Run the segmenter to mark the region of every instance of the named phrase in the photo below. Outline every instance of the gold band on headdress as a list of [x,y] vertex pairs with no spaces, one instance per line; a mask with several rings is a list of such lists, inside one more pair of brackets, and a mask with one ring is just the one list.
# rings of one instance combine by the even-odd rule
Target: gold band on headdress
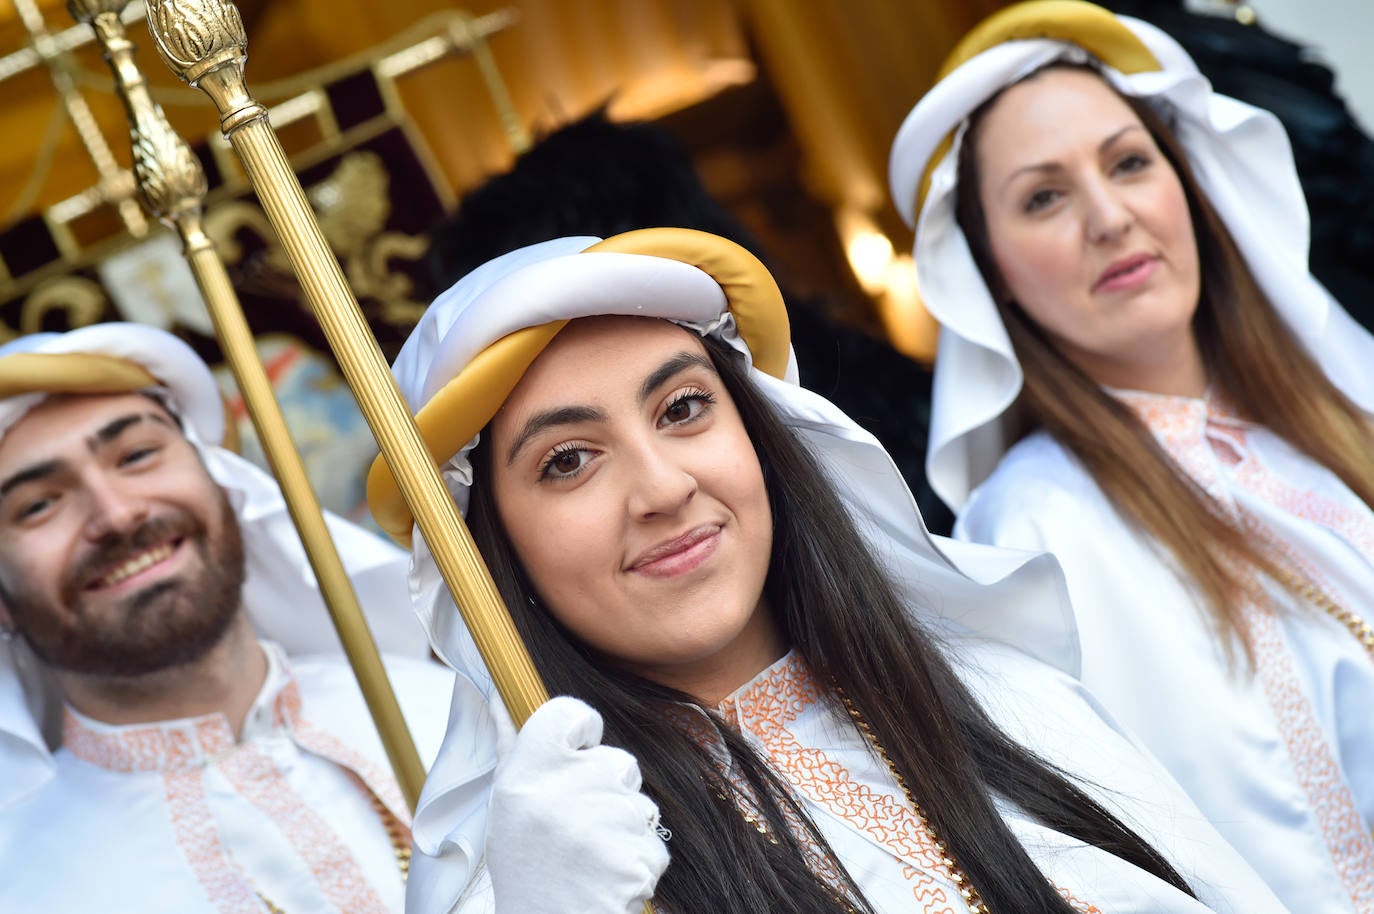
[[[497,412],[529,366],[568,321],[560,320],[518,330],[496,341],[475,356],[459,375],[449,381],[415,414],[417,428],[435,465],[440,466],[466,446]],[[369,470],[366,486],[367,501],[374,519],[381,528],[398,543],[408,547],[414,522],[412,512],[402,496],[395,478],[384,458],[379,454]]]
[[784,377],[789,360],[790,328],[785,307],[775,280],[760,261],[739,245],[709,233],[682,229],[656,228],[627,232],[604,240],[589,247],[585,253],[612,252],[646,255],[680,261],[696,267],[712,277],[723,290],[741,336],[748,345],[755,367],[777,378]]
[[127,393],[158,385],[159,381],[141,365],[128,359],[103,354],[79,352],[61,353],[22,352],[0,357],[0,399],[31,393],[66,394],[104,394]]
[[[1031,0],[1004,9],[985,19],[964,37],[946,59],[935,80],[940,83],[962,65],[988,49],[1013,41],[1043,39],[1060,41],[1078,46],[1103,63],[1124,74],[1161,70],[1162,66],[1154,54],[1136,34],[1110,11],[1083,0]],[[935,170],[952,148],[954,135],[952,130],[941,141],[925,166],[914,211],[918,220]]]
[[[131,393],[153,387],[162,386],[162,382],[140,364],[129,359],[100,353],[82,352],[21,352],[0,357],[0,400],[31,393],[54,395],[97,395]],[[241,441],[227,401],[221,393],[221,403],[225,416],[224,431],[220,446],[235,453],[240,453]]]
[[[779,379],[786,374],[790,349],[790,328],[780,291],[764,265],[739,245],[708,233],[684,229],[658,228],[626,232],[590,246],[582,254],[607,252],[646,255],[687,263],[707,273],[721,286],[742,338],[749,347],[755,366]],[[417,427],[436,466],[440,466],[467,445],[498,411],[538,355],[568,322],[558,320],[512,332],[482,350],[454,377],[445,383],[415,416]],[[398,543],[409,544],[414,519],[385,460],[379,456],[370,469],[367,481],[367,499],[375,521]]]

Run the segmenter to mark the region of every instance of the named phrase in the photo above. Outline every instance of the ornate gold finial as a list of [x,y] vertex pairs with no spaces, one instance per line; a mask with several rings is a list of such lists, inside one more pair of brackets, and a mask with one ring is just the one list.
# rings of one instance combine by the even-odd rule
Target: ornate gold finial
[[124,101],[131,131],[133,166],[138,192],[153,215],[167,222],[175,222],[182,214],[200,209],[209,185],[202,166],[189,147],[172,128],[164,113],[152,98],[134,59],[134,47],[128,39],[119,16],[128,0],[68,0],[68,10],[76,18],[94,27],[114,73],[119,96]]
[[90,23],[99,15],[109,13],[116,15],[121,15],[130,0],[67,0],[67,8],[71,16],[77,21],[83,23]]
[[229,0],[147,0],[149,29],[162,57],[172,71],[192,86],[196,86],[204,75],[228,63],[240,63],[246,59],[247,36],[237,9]]
[[199,209],[208,190],[208,182],[201,164],[187,144],[174,132],[160,108],[154,106],[137,114],[133,135],[133,167],[139,182],[140,192],[149,210],[161,220],[174,220],[183,209]]

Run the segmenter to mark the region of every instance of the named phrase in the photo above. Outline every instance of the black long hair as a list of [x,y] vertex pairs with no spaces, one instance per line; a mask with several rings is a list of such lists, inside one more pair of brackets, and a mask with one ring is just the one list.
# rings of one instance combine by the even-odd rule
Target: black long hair
[[[825,697],[846,720],[835,690],[841,690],[858,710],[934,828],[993,912],[1069,914],[1072,909],[1042,874],[999,815],[991,797],[1000,795],[1049,828],[1106,850],[1190,894],[1183,879],[1158,852],[1058,771],[1004,735],[985,713],[899,598],[813,457],[749,380],[738,354],[710,338],[703,341],[724,386],[734,400],[760,461],[772,511],[775,540],[764,592],[780,633],[821,682],[835,687]],[[491,490],[487,444],[472,452],[475,476],[467,523],[552,694],[571,694],[593,705],[605,719],[605,742],[626,749],[639,760],[645,792],[659,805],[663,825],[671,830],[671,863],[658,884],[654,900],[677,914],[874,911],[786,786],[753,749],[708,707],[700,717],[730,756],[730,770],[743,778],[746,797],[723,775],[720,759],[681,726],[682,703],[701,705],[689,696],[625,672],[573,637],[532,598],[537,597],[499,521]],[[755,805],[769,832],[764,836],[739,813],[747,802]],[[788,820],[799,825],[804,837],[798,840]]]

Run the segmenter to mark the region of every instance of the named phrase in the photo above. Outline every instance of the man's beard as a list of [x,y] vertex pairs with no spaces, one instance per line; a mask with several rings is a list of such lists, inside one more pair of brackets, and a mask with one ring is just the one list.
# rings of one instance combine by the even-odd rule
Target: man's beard
[[[37,656],[51,667],[78,674],[111,677],[136,677],[195,662],[221,641],[239,611],[245,574],[243,544],[237,518],[227,498],[221,497],[220,535],[212,541],[204,523],[187,513],[152,519],[131,533],[110,536],[70,569],[62,582],[59,599],[68,612],[59,611],[49,598],[27,591],[21,582],[12,592],[0,586],[0,593],[18,629]],[[87,606],[84,586],[93,576],[170,537],[180,537],[198,551],[202,566],[193,577],[155,583],[121,598],[117,609],[105,605],[97,613]]]

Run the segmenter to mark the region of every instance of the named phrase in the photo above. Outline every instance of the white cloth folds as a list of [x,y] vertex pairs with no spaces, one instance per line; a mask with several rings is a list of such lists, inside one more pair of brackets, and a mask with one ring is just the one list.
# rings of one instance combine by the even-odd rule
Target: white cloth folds
[[[1010,647],[980,639],[955,636],[949,642],[951,657],[962,678],[996,723],[1013,739],[1073,775],[1088,794],[1134,828],[1182,873],[1198,898],[1192,898],[1113,855],[1049,829],[1007,802],[997,804],[1003,819],[1044,874],[1078,910],[1132,914],[1174,914],[1283,912],[1282,905],[1193,805],[1164,770],[1112,722],[1077,680]],[[726,723],[740,732],[784,779],[876,911],[893,914],[917,910],[964,911],[956,887],[885,763],[851,725],[842,706],[826,697],[799,656],[790,653],[726,698],[720,707]],[[913,897],[924,900],[926,907],[913,907]]]
[[[1075,458],[1042,432],[1019,443],[973,498],[957,524],[956,535],[1008,547],[1052,551],[1065,570],[1083,649],[1083,683],[1156,755],[1206,814],[1293,911],[1333,914],[1367,910],[1374,899],[1374,869],[1360,863],[1374,816],[1374,732],[1368,703],[1374,692],[1374,663],[1348,630],[1314,608],[1279,599],[1281,617],[1268,625],[1277,636],[1259,644],[1256,669],[1246,665],[1240,644],[1220,641],[1208,610],[1156,544],[1126,523]],[[1265,505],[1227,480],[1220,495],[1254,510],[1314,562],[1343,605],[1368,608],[1374,600],[1374,565],[1350,542],[1330,530]],[[1328,476],[1320,488],[1332,492],[1330,475],[1260,428],[1249,434],[1253,451],[1283,478],[1311,480],[1316,473]],[[1269,695],[1275,687],[1285,698],[1276,706]],[[1328,841],[1350,862],[1342,867]]]
[[[335,656],[284,659],[276,646],[266,645],[270,667],[263,686],[236,734],[222,714],[118,726],[99,723],[67,709],[64,745],[54,755],[56,774],[37,790],[6,807],[0,821],[0,911],[17,912],[139,911],[143,914],[215,914],[265,911],[258,894],[287,911],[393,914],[402,910],[406,886],[397,862],[395,839],[404,840],[408,811],[350,670]],[[423,762],[435,756],[454,676],[431,660],[388,658],[386,666]],[[475,727],[485,714],[485,705],[473,686],[460,681],[452,702]],[[378,802],[400,831],[393,839]],[[78,875],[65,863],[80,860]]]

